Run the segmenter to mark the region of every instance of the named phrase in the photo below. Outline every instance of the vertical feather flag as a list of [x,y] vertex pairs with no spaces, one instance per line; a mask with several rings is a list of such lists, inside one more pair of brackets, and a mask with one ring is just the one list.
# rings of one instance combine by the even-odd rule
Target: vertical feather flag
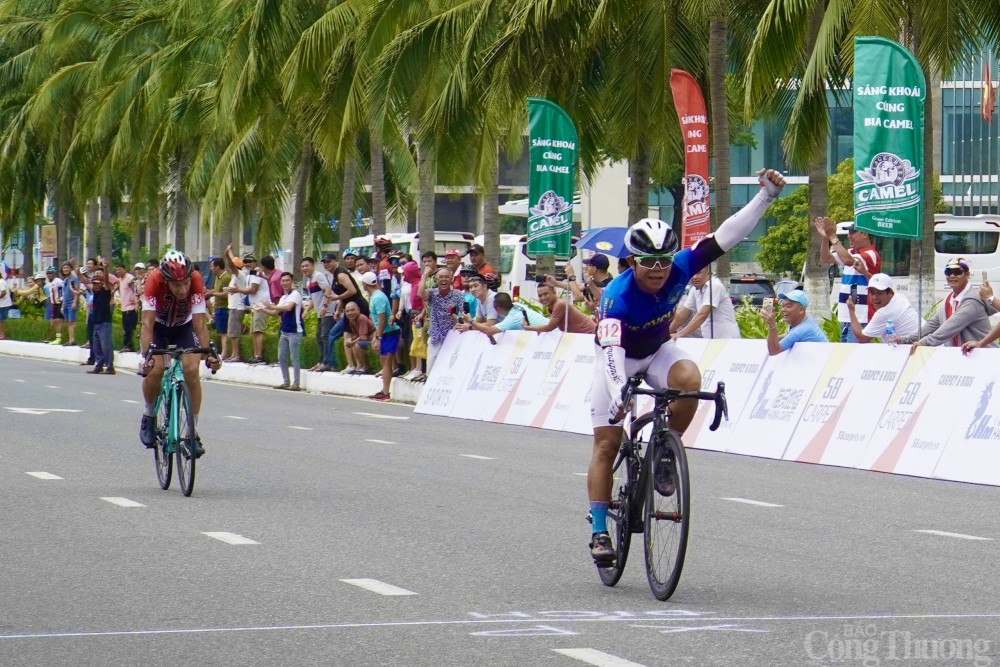
[[988,59],[984,59],[983,68],[982,112],[982,117],[986,122],[991,123],[994,110],[996,103],[996,89],[992,84],[990,67]]

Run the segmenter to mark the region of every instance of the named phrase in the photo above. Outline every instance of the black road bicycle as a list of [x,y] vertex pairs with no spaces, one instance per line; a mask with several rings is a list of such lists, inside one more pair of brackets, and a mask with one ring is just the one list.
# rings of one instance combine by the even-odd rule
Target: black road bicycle
[[634,397],[648,395],[654,398],[654,410],[634,419],[624,435],[614,467],[614,483],[608,514],[608,529],[616,554],[615,560],[608,566],[598,566],[599,576],[606,586],[615,586],[621,577],[627,560],[632,533],[643,534],[646,570],[650,587],[657,600],[667,600],[676,589],[684,563],[690,523],[690,482],[685,449],[678,436],[668,425],[668,408],[671,403],[684,399],[712,400],[715,404],[715,414],[710,429],[716,431],[723,417],[729,420],[724,383],[719,382],[715,392],[686,392],[673,389],[641,389],[642,375],[630,377],[622,391],[624,405],[630,405]]

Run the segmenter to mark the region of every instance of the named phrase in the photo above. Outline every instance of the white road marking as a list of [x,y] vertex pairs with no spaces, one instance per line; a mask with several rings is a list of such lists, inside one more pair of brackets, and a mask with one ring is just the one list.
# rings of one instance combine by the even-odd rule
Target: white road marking
[[246,420],[249,418],[239,416],[227,415],[226,418],[237,420]]
[[140,402],[136,400],[128,399],[122,399],[122,402],[130,404],[139,404]]
[[410,418],[406,416],[396,416],[373,413],[363,412],[353,412],[352,414],[360,416],[366,416],[378,419],[401,420],[407,420]]
[[305,427],[290,425],[289,427],[290,429],[306,431],[312,431],[313,429],[309,427]]
[[36,472],[27,472],[26,474],[37,478],[43,480],[60,480],[65,479],[54,474],[42,471]]
[[26,381],[22,379],[15,379],[14,381],[18,383],[25,383]]
[[783,507],[783,505],[770,503],[759,501],[741,498],[722,498],[720,499],[734,502],[756,506],[774,508]]
[[417,593],[373,579],[339,579],[343,582],[385,596],[403,596],[416,595]]
[[992,538],[942,531],[934,530],[914,530],[913,532],[921,533],[946,537],[976,541],[992,541]]
[[398,443],[390,441],[375,439],[367,439],[364,441],[377,444],[380,444],[393,445]]
[[78,413],[83,411],[76,409],[39,408],[6,407],[3,408],[13,413],[35,415],[44,415],[53,412]]
[[95,392],[83,391],[82,394],[87,395],[97,395],[97,393]]
[[145,507],[145,505],[141,503],[122,497],[101,497],[101,499],[115,505],[128,508],[141,507]]
[[609,654],[594,649],[584,648],[576,649],[553,649],[553,651],[560,654],[579,661],[598,667],[644,667],[643,665]]
[[573,473],[573,475],[583,477],[587,477],[588,475],[588,473]]
[[538,625],[531,627],[471,632],[469,636],[499,637],[525,637],[578,635],[579,633],[570,630],[557,628],[547,625]]
[[232,545],[255,545],[260,543],[253,540],[237,534],[229,532],[202,532],[203,535],[219,540]]
[[61,389],[60,388],[59,386],[47,385],[46,385],[45,388],[57,389]]
[[[371,628],[452,626],[532,623],[537,624],[542,618],[504,618],[498,619],[429,620],[377,622],[332,623],[277,626],[254,626],[187,628],[169,628],[144,630],[87,631],[0,635],[0,640],[33,639],[57,639],[75,637],[97,637],[231,633]],[[812,623],[819,621],[876,621],[899,620],[1000,620],[1000,614],[891,614],[885,615],[799,616],[743,617],[713,617],[711,621],[778,621],[785,622],[806,621]],[[628,622],[638,620],[630,616],[618,617],[602,614],[596,618],[575,618],[559,619],[559,623],[587,623]],[[664,619],[672,623],[683,622],[687,620],[683,618]],[[704,622],[706,618],[690,618],[690,622]]]
[[459,456],[467,458],[479,460],[497,460],[494,458],[479,455],[463,454]]

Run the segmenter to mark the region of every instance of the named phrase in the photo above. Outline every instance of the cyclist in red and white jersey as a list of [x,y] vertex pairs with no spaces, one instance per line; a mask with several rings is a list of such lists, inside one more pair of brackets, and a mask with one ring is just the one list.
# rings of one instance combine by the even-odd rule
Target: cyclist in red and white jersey
[[[194,265],[182,251],[171,250],[163,258],[158,269],[148,273],[142,298],[142,323],[139,352],[145,354],[151,345],[159,349],[174,345],[180,348],[208,347],[210,341],[207,327],[205,290],[200,273],[194,272]],[[154,406],[160,391],[165,366],[164,357],[154,356],[148,363],[140,362],[139,372],[145,375],[142,387],[145,405],[140,427],[140,439],[147,449],[155,446],[155,421]],[[202,394],[198,367],[200,359],[192,354],[181,357],[184,378],[189,390],[191,409],[196,428],[201,404]],[[210,368],[216,370],[222,365],[218,357],[211,357],[206,360]],[[205,451],[200,443],[195,443],[192,453],[198,458]]]

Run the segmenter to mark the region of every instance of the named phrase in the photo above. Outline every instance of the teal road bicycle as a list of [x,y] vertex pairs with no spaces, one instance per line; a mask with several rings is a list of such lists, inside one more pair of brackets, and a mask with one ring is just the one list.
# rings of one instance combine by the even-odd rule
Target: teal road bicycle
[[214,345],[208,348],[181,348],[170,346],[164,349],[149,348],[144,358],[144,368],[153,356],[163,356],[167,365],[162,379],[161,388],[155,404],[156,424],[155,428],[156,440],[154,451],[156,474],[161,488],[165,490],[170,487],[175,460],[182,493],[187,497],[191,496],[194,486],[196,466],[196,459],[192,453],[192,443],[199,442],[190,405],[190,392],[183,375],[183,365],[180,360],[185,354],[206,354],[217,357]]

